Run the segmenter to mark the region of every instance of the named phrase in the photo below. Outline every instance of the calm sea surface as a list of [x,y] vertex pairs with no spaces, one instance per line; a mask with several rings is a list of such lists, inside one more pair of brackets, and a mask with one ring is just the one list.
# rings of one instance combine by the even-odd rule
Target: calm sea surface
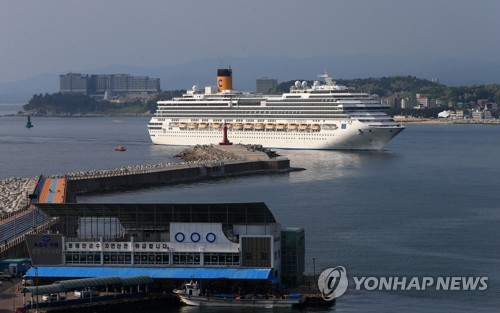
[[[303,227],[306,231],[306,271],[313,274],[312,258],[316,258],[316,274],[326,267],[341,265],[346,268],[349,279],[349,288],[330,310],[340,312],[500,312],[500,166],[500,126],[476,125],[408,125],[406,129],[380,152],[350,152],[277,150],[281,154],[289,157],[293,166],[303,167],[308,170],[279,175],[233,178],[124,192],[79,197],[78,202],[265,202],[283,225]],[[112,169],[126,165],[179,161],[172,157],[183,148],[151,145],[146,129],[149,118],[136,117],[62,118],[31,118],[35,128],[25,129],[26,118],[0,116],[0,179],[11,177],[28,177],[95,169]],[[356,291],[352,278],[361,276],[436,277],[458,276],[465,277],[488,277],[488,289],[484,291],[437,291],[434,286],[424,291]],[[0,115],[15,113],[21,106],[0,105]],[[182,307],[181,312],[215,311]],[[128,147],[125,153],[114,152],[114,147],[120,145]]]

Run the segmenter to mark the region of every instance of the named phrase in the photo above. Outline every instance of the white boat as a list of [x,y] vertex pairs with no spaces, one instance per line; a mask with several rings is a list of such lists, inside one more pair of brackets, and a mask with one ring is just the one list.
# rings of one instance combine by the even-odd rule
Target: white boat
[[305,300],[305,296],[298,294],[294,294],[278,296],[262,295],[240,295],[226,294],[202,295],[198,283],[192,281],[185,284],[183,289],[175,289],[174,292],[184,304],[192,306],[226,307],[250,307],[269,308],[290,307],[302,304]]
[[[316,81],[310,86],[305,82],[295,82],[290,91],[281,95],[258,95],[232,90],[232,71],[225,69],[221,75],[230,75],[218,78],[219,88],[207,87],[202,92],[195,86],[182,96],[165,101],[158,101],[157,110],[147,126],[153,144],[175,145],[218,144],[223,136],[222,127],[197,127],[197,122],[203,121],[212,125],[227,125],[227,134],[230,141],[237,144],[259,144],[268,148],[347,150],[380,150],[388,142],[405,128],[385,112],[391,107],[380,103],[378,96],[351,90],[344,86],[338,85],[325,73],[319,76],[324,82]],[[256,120],[253,129],[241,126],[248,120]]]

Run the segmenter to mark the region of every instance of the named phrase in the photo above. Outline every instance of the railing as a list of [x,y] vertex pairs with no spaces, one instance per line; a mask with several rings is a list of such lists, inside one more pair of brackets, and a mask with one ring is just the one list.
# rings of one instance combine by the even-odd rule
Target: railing
[[23,234],[9,240],[5,243],[5,240],[4,242],[0,244],[0,253],[2,253],[7,250],[17,245],[25,242],[25,235],[28,234],[35,234],[39,233],[48,229],[59,222],[59,218],[54,218],[50,220],[40,224],[40,225],[33,227],[28,231],[23,233]]

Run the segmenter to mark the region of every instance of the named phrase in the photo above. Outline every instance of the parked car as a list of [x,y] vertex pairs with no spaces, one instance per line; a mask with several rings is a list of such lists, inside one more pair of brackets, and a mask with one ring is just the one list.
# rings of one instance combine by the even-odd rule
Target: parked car
[[11,280],[13,277],[14,276],[8,273],[0,272],[0,280]]
[[22,281],[22,285],[25,286],[29,286],[33,285],[33,280],[31,278],[23,276]]
[[43,295],[42,297],[42,301],[45,302],[49,302],[65,300],[65,296],[57,294],[58,293],[53,293],[49,295]]
[[80,298],[90,297],[94,297],[99,296],[99,292],[93,289],[87,288],[86,289],[80,290],[75,291],[74,293],[75,297]]

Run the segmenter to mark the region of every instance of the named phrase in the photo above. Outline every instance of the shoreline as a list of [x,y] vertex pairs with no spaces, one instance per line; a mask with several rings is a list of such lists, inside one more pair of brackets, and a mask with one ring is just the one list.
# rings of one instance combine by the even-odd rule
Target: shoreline
[[[438,118],[397,118],[397,117],[393,119],[397,122],[404,124],[471,124],[500,125],[500,119],[479,120],[467,119],[457,119],[453,120]],[[88,117],[152,117],[155,115],[152,113],[98,113],[76,114],[39,114],[31,115],[27,112],[20,112],[22,113],[0,115],[2,117],[25,117],[27,116],[39,118],[42,117],[67,117],[74,118],[79,117],[83,118]]]
[[414,118],[412,119],[395,119],[395,121],[404,124],[466,124],[489,125],[500,125],[500,119],[478,120],[468,119],[458,120],[430,119],[420,119]]

